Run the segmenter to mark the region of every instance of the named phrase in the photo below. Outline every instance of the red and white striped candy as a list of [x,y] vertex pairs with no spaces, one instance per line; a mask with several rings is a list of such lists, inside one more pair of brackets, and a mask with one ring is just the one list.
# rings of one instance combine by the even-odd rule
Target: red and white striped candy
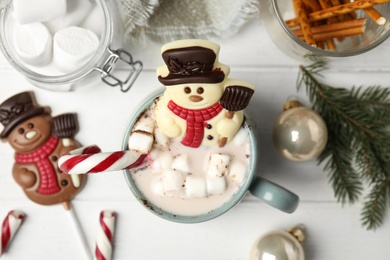
[[147,155],[133,150],[101,153],[101,149],[95,145],[76,149],[60,157],[58,163],[60,169],[64,172],[70,174],[82,174],[115,171],[134,168],[140,166],[144,161]]
[[25,214],[19,211],[15,211],[11,210],[7,215],[2,224],[0,250],[0,256],[4,253],[7,247],[15,235],[26,216]]
[[100,226],[98,232],[96,241],[95,256],[95,260],[110,260],[112,257],[112,245],[117,214],[111,211],[102,211],[99,218]]

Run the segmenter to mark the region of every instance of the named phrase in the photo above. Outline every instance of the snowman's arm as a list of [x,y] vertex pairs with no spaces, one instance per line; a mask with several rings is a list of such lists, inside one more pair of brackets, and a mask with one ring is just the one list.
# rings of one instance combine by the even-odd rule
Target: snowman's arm
[[[243,111],[237,111],[236,113],[235,111],[233,118],[231,119],[225,117],[218,122],[217,127],[218,135],[219,133],[221,137],[226,137],[230,139],[234,136],[239,129],[242,124],[243,120]],[[223,111],[226,112],[228,111]]]
[[182,129],[178,123],[178,120],[182,120],[175,116],[167,107],[162,101],[161,103],[159,103],[155,109],[155,118],[158,126],[163,133],[169,137],[172,138],[180,136],[182,133]]
[[62,148],[59,152],[60,155],[62,155],[71,151],[81,146],[75,139],[71,138],[60,138],[60,142],[62,143]]
[[37,181],[37,177],[35,173],[17,163],[15,163],[12,171],[14,180],[16,181],[18,185],[25,189],[34,186]]

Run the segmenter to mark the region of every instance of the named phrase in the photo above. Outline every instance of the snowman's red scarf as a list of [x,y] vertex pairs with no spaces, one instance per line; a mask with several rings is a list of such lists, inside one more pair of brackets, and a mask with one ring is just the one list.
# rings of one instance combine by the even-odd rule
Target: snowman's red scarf
[[218,102],[211,106],[203,109],[188,109],[181,107],[175,103],[171,99],[168,103],[168,108],[176,115],[183,119],[187,122],[186,134],[181,142],[184,145],[191,147],[196,148],[200,146],[203,140],[204,132],[204,127],[207,125],[206,120],[209,120],[219,114],[223,108]]
[[57,180],[56,174],[52,164],[48,157],[49,155],[53,153],[57,145],[59,140],[56,136],[52,136],[46,143],[37,150],[33,152],[26,154],[15,154],[15,161],[21,164],[28,164],[35,163],[38,169],[40,177],[40,181],[39,186],[37,192],[41,194],[48,195],[53,194],[60,191]]

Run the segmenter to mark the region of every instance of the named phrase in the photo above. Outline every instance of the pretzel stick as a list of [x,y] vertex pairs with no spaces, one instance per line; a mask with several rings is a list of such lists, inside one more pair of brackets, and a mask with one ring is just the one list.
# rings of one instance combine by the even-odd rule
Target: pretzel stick
[[336,50],[336,46],[333,40],[334,39],[325,39],[325,43],[328,50]]
[[297,16],[299,20],[300,28],[302,29],[304,37],[305,42],[309,45],[314,46],[316,46],[316,44],[311,31],[311,27],[307,16],[303,6],[303,4],[301,0],[293,0],[294,9]]
[[[343,15],[338,15],[337,18],[339,21],[343,21],[348,20],[347,15],[348,14],[341,14]],[[340,0],[330,0],[331,4],[333,7],[336,6],[340,6],[342,3],[341,4]]]
[[[362,34],[364,33],[364,29],[360,27],[353,27],[355,28],[351,28],[333,31],[329,32],[313,34],[314,39],[317,41],[323,40],[331,38],[341,37],[348,36],[352,36]],[[298,37],[302,39],[304,38],[302,37]]]
[[362,9],[369,17],[379,25],[384,25],[386,22],[386,18],[382,16],[383,15],[379,12],[373,7],[369,7],[369,8]]
[[[350,19],[357,19],[357,17],[356,12],[351,12],[345,15]],[[340,0],[342,4],[347,4],[351,2],[351,0]]]
[[[365,9],[379,4],[386,3],[390,2],[390,0],[360,0],[358,1],[352,2],[338,6],[334,7],[327,8],[320,11],[316,11],[309,14],[309,20],[310,22],[325,19],[336,16],[340,14],[353,14],[353,11],[360,9]],[[299,24],[299,19],[297,18],[293,18],[291,19],[285,21],[285,22],[287,26],[291,27],[295,26]]]
[[[341,22],[316,26],[311,28],[313,34],[323,33],[335,31],[345,29],[357,27],[363,27],[365,24],[365,18],[362,18],[354,20],[349,20]],[[303,36],[303,32],[299,29],[296,29],[291,31],[299,37]]]
[[325,19],[339,15],[349,13],[355,10],[368,8],[376,5],[390,2],[390,0],[356,0],[356,1],[345,4],[340,5],[318,11],[313,12],[309,14],[309,18],[314,21]]
[[309,7],[314,11],[322,10],[321,9],[321,7],[318,1],[316,0],[302,0],[305,5]]

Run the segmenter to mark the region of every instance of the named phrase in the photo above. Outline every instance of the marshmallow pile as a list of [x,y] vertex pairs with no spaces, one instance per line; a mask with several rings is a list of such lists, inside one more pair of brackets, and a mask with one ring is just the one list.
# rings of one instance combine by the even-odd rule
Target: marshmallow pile
[[[149,167],[151,173],[154,176],[150,184],[152,190],[156,195],[183,198],[201,198],[224,193],[229,185],[235,185],[238,187],[246,180],[248,168],[248,163],[239,161],[233,156],[219,152],[204,152],[203,164],[200,168],[193,161],[199,154],[179,152],[178,150],[173,148],[181,140],[172,140],[163,134],[156,125],[152,114],[149,110],[142,115],[134,126],[129,138],[128,145],[128,149],[145,153],[149,153],[150,162]],[[236,147],[244,146],[248,143],[246,130],[241,128],[230,144]]]
[[15,52],[21,61],[30,66],[41,67],[45,66],[49,74],[61,74],[73,72],[88,62],[98,48],[103,26],[104,26],[101,11],[97,3],[90,0],[13,0],[13,12],[11,16],[13,20],[12,40]]

